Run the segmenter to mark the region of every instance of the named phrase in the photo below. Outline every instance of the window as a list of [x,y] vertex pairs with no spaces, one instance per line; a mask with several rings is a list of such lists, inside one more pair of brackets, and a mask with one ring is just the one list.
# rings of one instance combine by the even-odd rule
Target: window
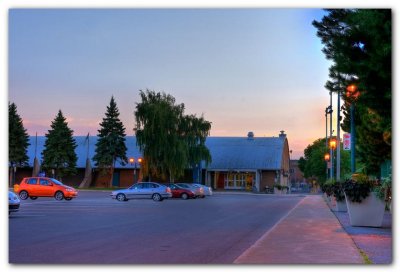
[[40,185],[49,186],[50,184],[50,182],[48,180],[44,179],[40,179],[39,181]]
[[37,185],[37,179],[35,178],[31,178],[25,183],[32,185]]

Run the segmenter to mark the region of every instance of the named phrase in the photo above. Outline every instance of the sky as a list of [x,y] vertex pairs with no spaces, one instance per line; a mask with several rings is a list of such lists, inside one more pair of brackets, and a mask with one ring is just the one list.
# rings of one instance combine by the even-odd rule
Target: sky
[[325,13],[322,9],[259,8],[223,9],[171,9],[9,9],[9,57],[8,96],[10,102],[14,102],[27,130],[30,135],[45,135],[58,111],[62,111],[75,135],[96,134],[112,95],[114,96],[128,135],[133,135],[135,105],[140,102],[139,90],[163,91],[175,97],[177,103],[185,103],[185,113],[201,116],[212,123],[211,136],[246,136],[249,131],[260,137],[277,136],[282,129],[287,135],[293,158],[301,156],[305,147],[319,137],[325,137],[325,123],[324,110],[329,102],[329,94],[323,86],[328,79],[328,69],[330,65],[321,51],[322,45],[312,24],[312,20],[320,20]]

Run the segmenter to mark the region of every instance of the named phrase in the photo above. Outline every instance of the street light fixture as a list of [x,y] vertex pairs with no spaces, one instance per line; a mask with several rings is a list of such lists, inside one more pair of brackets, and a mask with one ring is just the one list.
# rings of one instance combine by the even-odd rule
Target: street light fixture
[[134,166],[134,184],[135,184],[137,180],[137,162],[140,164],[144,161],[143,160],[140,156],[137,160],[137,161],[136,163],[136,161],[134,157],[130,157],[129,159],[129,163],[133,166]]
[[335,148],[336,150],[337,143],[335,138],[331,138],[329,142],[329,147],[334,150]]
[[325,161],[328,162],[330,161],[330,154],[329,153],[325,153],[324,158]]

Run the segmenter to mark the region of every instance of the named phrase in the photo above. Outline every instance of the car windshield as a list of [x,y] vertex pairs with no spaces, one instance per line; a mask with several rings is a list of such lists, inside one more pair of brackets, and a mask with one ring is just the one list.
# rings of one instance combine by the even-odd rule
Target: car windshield
[[58,185],[63,185],[61,182],[55,179],[51,178],[51,181]]

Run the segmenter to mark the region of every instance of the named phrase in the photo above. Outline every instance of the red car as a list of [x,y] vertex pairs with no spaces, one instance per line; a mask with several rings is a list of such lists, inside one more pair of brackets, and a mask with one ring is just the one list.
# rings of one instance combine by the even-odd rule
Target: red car
[[192,198],[196,198],[196,196],[195,192],[189,189],[178,186],[180,185],[172,184],[167,184],[167,185],[171,190],[173,199],[174,198],[180,198],[185,199]]
[[44,177],[29,177],[23,179],[19,185],[18,184],[14,185],[14,190],[16,194],[18,194],[21,200],[25,200],[29,197],[32,199],[36,199],[39,197],[53,197],[57,200],[70,200],[78,195],[77,191],[73,188],[65,185],[56,179]]

